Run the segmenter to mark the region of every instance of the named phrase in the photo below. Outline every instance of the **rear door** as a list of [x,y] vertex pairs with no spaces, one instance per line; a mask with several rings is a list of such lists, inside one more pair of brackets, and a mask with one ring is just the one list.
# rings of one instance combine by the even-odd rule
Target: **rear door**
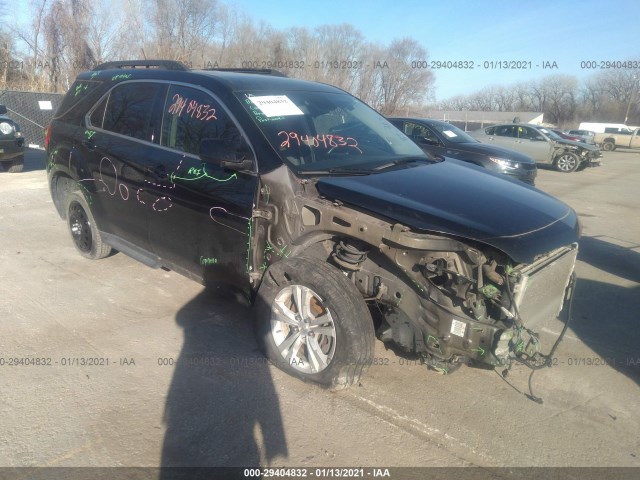
[[234,147],[239,155],[253,159],[248,143],[224,106],[207,91],[195,86],[171,84],[163,108],[163,122],[161,131],[160,146],[156,147],[148,173],[146,192],[150,209],[150,241],[154,252],[165,260],[175,269],[207,284],[222,281],[242,287],[248,286],[249,255],[253,208],[258,183],[257,174],[251,171],[241,172],[229,170],[202,160],[199,155],[201,143],[205,139],[218,140]]
[[514,141],[515,137],[513,125],[499,125],[486,130],[492,133],[487,133],[487,137],[485,140],[483,137],[483,141],[503,147],[514,149]]
[[145,175],[154,153],[153,143],[157,141],[160,130],[160,111],[166,92],[166,84],[136,81],[121,84],[112,89],[88,114],[88,127],[84,134],[85,139],[77,146],[89,161],[94,182],[98,193],[92,199],[92,209],[95,213],[100,229],[134,244],[138,248],[149,249],[148,234],[149,207],[144,197]]

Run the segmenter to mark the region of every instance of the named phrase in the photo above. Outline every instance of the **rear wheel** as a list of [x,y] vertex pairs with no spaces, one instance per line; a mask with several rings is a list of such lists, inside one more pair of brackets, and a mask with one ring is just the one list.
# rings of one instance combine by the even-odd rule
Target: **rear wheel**
[[85,257],[91,259],[100,259],[108,256],[111,252],[111,247],[103,242],[90,209],[83,195],[78,191],[70,192],[67,198],[66,209],[66,218],[68,227],[75,246],[79,253]]
[[319,260],[301,257],[284,260],[272,266],[266,273],[256,301],[256,334],[261,347],[271,362],[290,375],[336,390],[345,388],[357,382],[372,362],[375,336],[372,321],[368,308],[355,286],[337,269]]
[[556,158],[555,162],[555,166],[557,170],[565,173],[569,173],[575,171],[578,167],[580,162],[579,157],[575,154],[571,152],[563,152]]

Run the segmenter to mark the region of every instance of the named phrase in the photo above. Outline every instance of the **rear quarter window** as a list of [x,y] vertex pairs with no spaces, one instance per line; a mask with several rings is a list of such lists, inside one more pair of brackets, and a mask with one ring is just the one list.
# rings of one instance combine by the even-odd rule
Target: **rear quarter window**
[[81,118],[83,112],[86,113],[85,109],[75,109],[85,101],[94,101],[95,96],[101,92],[99,88],[102,84],[102,82],[93,80],[76,80],[71,87],[65,96],[56,113],[54,118],[57,118],[71,114],[74,109],[83,111],[78,112],[78,117]]

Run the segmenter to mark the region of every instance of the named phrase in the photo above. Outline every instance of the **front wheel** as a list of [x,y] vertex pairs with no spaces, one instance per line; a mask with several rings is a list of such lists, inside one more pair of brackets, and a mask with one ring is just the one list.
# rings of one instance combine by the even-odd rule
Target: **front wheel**
[[604,142],[602,146],[603,150],[608,151],[613,151],[615,148],[615,144],[612,142]]
[[24,165],[24,157],[20,156],[7,163],[8,165],[7,171],[10,173],[17,173],[22,172]]
[[343,389],[357,382],[372,362],[375,338],[372,320],[368,308],[355,286],[338,270],[322,261],[304,257],[285,259],[269,268],[260,287],[256,301],[256,330],[258,341],[267,358],[279,368],[291,375],[336,390]]
[[91,259],[100,259],[108,256],[111,252],[111,247],[103,242],[90,209],[83,195],[78,191],[70,192],[67,198],[66,209],[66,217],[69,230],[75,246],[79,253],[85,257]]
[[575,154],[571,152],[564,152],[558,156],[555,161],[555,166],[557,170],[565,173],[569,173],[575,171],[578,167],[580,162],[579,157]]

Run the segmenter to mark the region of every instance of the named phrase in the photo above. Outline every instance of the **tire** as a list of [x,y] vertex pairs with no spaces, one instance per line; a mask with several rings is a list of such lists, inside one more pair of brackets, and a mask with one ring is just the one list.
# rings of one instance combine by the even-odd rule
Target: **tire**
[[578,167],[580,163],[579,157],[575,154],[571,152],[563,152],[555,159],[554,164],[556,169],[561,172],[566,173],[570,173],[575,171]]
[[[269,360],[280,369],[291,375],[306,381],[314,382],[332,390],[344,389],[356,383],[372,363],[375,337],[372,318],[363,298],[354,285],[337,269],[319,260],[303,257],[297,257],[284,260],[271,266],[266,273],[257,295],[255,304],[256,332],[258,343]],[[327,321],[313,325],[320,318]]]
[[605,151],[613,151],[615,148],[615,144],[611,142],[605,142],[604,144],[603,142],[602,149]]
[[103,242],[90,209],[84,197],[78,190],[68,193],[66,204],[66,219],[68,228],[75,246],[79,253],[83,256],[90,259],[100,259],[108,256],[111,252],[111,247]]
[[24,156],[21,156],[14,159],[10,162],[7,162],[9,166],[8,165],[7,171],[10,173],[17,173],[22,172],[24,165]]

